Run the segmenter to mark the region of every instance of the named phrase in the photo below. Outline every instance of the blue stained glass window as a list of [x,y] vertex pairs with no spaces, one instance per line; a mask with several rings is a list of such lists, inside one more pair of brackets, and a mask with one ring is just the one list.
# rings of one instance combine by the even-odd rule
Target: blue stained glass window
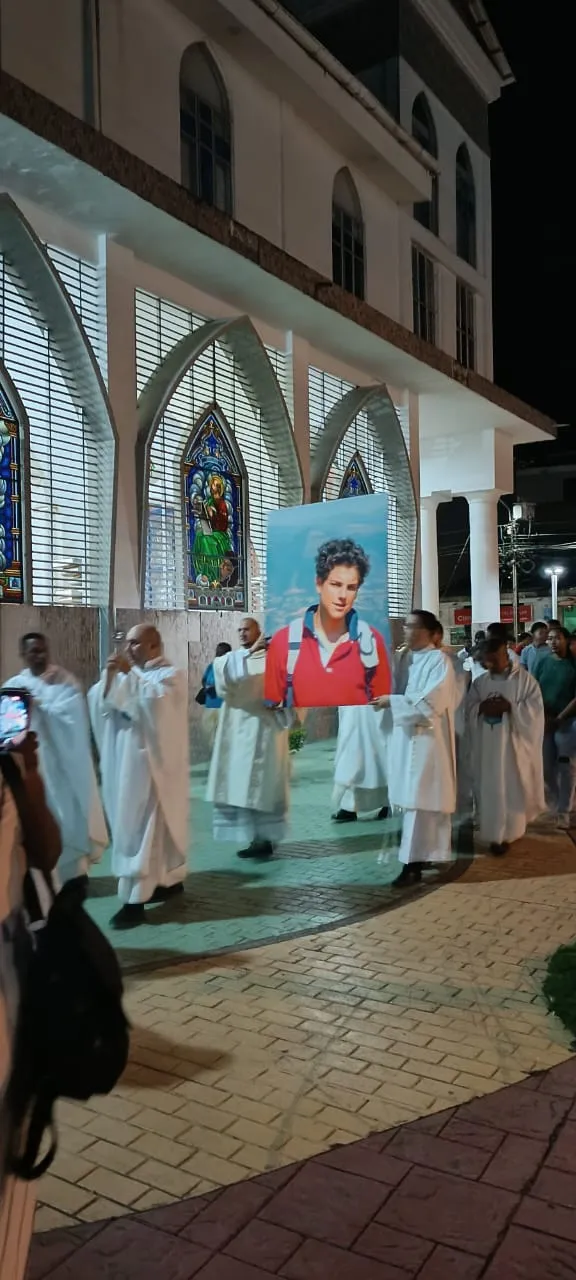
[[359,454],[355,453],[348,464],[343,477],[340,489],[339,498],[347,497],[366,495],[372,493],[372,487],[369,480],[363,463]]
[[183,458],[187,572],[187,607],[193,609],[246,610],[246,532],[243,473],[232,438],[220,417],[211,409],[200,422],[187,447]]
[[21,471],[19,423],[5,393],[0,388],[0,601],[22,603],[23,597]]

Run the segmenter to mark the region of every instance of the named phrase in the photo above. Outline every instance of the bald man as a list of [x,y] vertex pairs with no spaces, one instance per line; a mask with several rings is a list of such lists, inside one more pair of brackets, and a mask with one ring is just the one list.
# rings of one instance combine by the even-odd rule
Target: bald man
[[187,860],[189,793],[188,738],[188,678],[164,659],[160,634],[156,628],[142,623],[128,632],[124,650],[111,656],[99,682],[88,694],[94,733],[100,754],[104,804],[112,836],[112,868],[117,877],[121,908],[111,921],[114,928],[127,929],[143,923],[146,903],[165,901],[182,892]]
[[258,623],[254,618],[244,618],[239,628],[240,648],[214,660],[213,666],[217,695],[223,699],[209,774],[207,798],[213,802],[213,833],[216,841],[233,841],[244,846],[236,852],[241,859],[269,859],[285,832],[289,798],[289,752],[288,731],[294,719],[294,712],[269,709],[264,702],[265,641]]

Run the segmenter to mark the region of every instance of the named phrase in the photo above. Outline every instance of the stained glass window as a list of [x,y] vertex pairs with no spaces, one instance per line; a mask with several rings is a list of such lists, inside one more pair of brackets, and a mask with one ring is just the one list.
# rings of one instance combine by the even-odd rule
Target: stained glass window
[[18,421],[4,392],[0,388],[0,601],[21,603],[23,599],[21,472],[20,463],[20,438]]
[[184,483],[185,521],[187,536],[187,607],[191,609],[246,610],[246,524],[243,470],[232,437],[221,415],[214,408],[203,417],[194,432],[184,453]]
[[373,491],[365,468],[360,454],[357,451],[352,457],[346,468],[340,487],[339,498],[364,495],[370,494]]

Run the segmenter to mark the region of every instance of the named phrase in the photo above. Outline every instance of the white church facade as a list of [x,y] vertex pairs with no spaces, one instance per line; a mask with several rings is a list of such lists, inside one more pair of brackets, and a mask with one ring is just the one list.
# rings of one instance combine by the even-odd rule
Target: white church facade
[[[156,615],[195,672],[218,640],[233,635],[239,612],[259,612],[264,603],[266,517],[275,507],[338,497],[341,493],[386,490],[390,497],[390,614],[400,619],[414,602],[438,610],[437,506],[463,494],[469,503],[473,623],[483,625],[499,614],[497,499],[512,488],[513,445],[554,434],[554,424],[494,386],[492,379],[490,157],[407,63],[400,66],[398,120],[274,0],[104,0],[79,6],[72,0],[3,0],[1,33],[3,73],[0,89],[0,625],[3,668],[12,658],[15,633],[52,615],[71,666],[79,669],[82,644],[98,659],[96,636],[124,626],[144,610]],[[507,77],[448,1],[411,0],[487,110]],[[207,542],[197,513],[207,501],[214,513]]]

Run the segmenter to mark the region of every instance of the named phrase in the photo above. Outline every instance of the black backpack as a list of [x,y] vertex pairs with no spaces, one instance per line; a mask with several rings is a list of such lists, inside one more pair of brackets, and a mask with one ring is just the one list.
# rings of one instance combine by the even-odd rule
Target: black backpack
[[[40,1177],[52,1164],[58,1147],[53,1108],[58,1098],[86,1101],[95,1094],[109,1094],[127,1065],[129,1046],[129,1024],[122,1008],[123,982],[114,949],[84,909],[85,888],[81,881],[71,881],[55,897],[49,884],[50,907],[47,916],[42,910],[35,880],[41,873],[28,869],[25,881],[25,907],[28,918],[26,945],[19,947],[16,957],[21,996],[6,1103],[11,1131],[6,1162],[7,1170],[27,1181]],[[18,765],[7,755],[0,755],[0,768],[20,814],[27,801]],[[51,1140],[48,1152],[39,1160],[40,1149],[48,1132]]]

